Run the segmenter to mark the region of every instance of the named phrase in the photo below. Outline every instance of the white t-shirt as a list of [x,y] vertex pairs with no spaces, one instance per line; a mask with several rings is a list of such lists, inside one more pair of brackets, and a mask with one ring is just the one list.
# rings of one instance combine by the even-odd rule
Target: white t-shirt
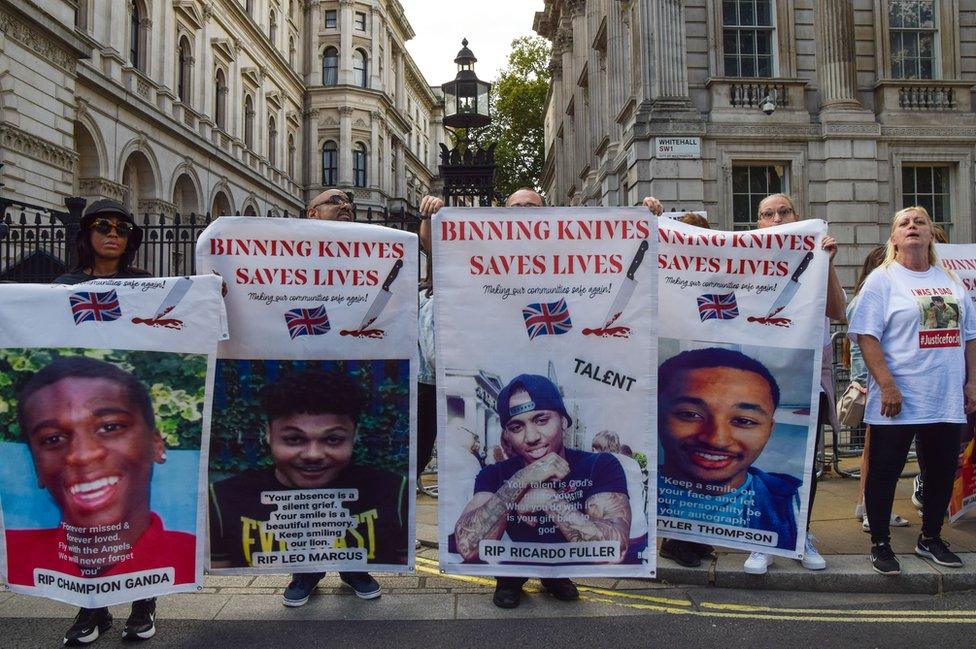
[[942,268],[933,266],[924,272],[910,271],[896,262],[885,268],[880,268],[871,273],[861,290],[847,333],[856,342],[856,334],[868,334],[880,340],[886,363],[903,397],[902,410],[896,417],[883,417],[880,413],[880,389],[873,377],[869,376],[867,401],[864,420],[870,424],[964,423],[965,341],[976,339],[976,312],[962,285],[947,274]]

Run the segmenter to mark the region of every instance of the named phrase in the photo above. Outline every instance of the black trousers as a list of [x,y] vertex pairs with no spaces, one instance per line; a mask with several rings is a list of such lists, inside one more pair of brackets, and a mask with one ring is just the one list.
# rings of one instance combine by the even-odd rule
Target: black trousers
[[[529,577],[496,577],[497,586],[512,588],[520,588],[528,581]],[[541,578],[540,580],[544,585],[548,582],[571,581],[567,578]]]
[[811,470],[811,479],[808,501],[808,509],[806,525],[806,530],[809,531],[813,508],[816,496],[818,480],[816,463],[824,426],[830,422],[828,411],[830,407],[830,402],[825,393],[821,391],[819,394],[819,405],[818,418],[816,432],[816,438]]
[[416,474],[418,479],[432,457],[434,445],[436,441],[437,425],[436,402],[436,389],[435,385],[418,382],[417,415],[417,447]]
[[916,442],[916,451],[925,468],[923,496],[922,535],[927,538],[939,536],[950,499],[957,465],[962,424],[945,423],[932,424],[872,425],[868,475],[865,486],[865,504],[874,544],[890,542],[890,519],[897,482],[904,468],[913,438]]

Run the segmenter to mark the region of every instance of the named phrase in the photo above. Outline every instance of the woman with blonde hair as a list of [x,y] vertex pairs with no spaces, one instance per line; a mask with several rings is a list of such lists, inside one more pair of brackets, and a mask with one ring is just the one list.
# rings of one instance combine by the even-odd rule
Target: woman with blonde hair
[[[852,317],[856,307],[861,289],[868,277],[884,260],[886,247],[881,245],[869,252],[864,261],[854,290],[854,295],[847,306],[846,313],[849,321]],[[860,488],[859,501],[855,509],[855,517],[861,521],[863,531],[870,532],[869,520],[865,512],[864,499],[864,491],[869,468],[868,462],[871,434],[871,428],[869,424],[865,429],[864,446],[860,460],[860,471],[859,484]],[[866,395],[868,373],[859,346],[848,339],[850,347],[850,380],[862,394]],[[896,527],[904,527],[909,526],[909,521],[897,514],[892,513],[890,519],[890,525]]]
[[[931,219],[924,207],[912,206],[895,213],[882,265],[866,279],[847,334],[859,345],[870,375],[864,421],[871,425],[873,441],[869,450],[869,472],[865,488],[865,501],[872,539],[871,561],[875,571],[889,576],[900,573],[900,565],[890,546],[889,520],[897,481],[903,469],[913,438],[925,468],[922,527],[914,552],[942,566],[961,567],[963,563],[940,537],[944,515],[950,498],[958,456],[960,435],[968,413],[976,410],[976,311],[960,281],[939,265]],[[928,327],[926,313],[936,301],[954,306],[960,314],[956,328]]]

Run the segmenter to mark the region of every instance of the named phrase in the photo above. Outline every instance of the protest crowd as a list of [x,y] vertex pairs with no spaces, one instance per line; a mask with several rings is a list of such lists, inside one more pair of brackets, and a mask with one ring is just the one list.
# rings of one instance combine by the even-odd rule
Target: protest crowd
[[[15,494],[0,490],[5,527],[3,578],[15,592],[52,597],[81,608],[63,636],[65,645],[88,645],[113,626],[109,605],[132,602],[122,637],[142,641],[154,636],[156,596],[192,590],[206,569],[217,574],[292,573],[282,604],[304,606],[330,567],[364,601],[380,597],[381,587],[368,570],[405,572],[413,566],[413,488],[438,447],[441,558],[445,571],[496,577],[495,606],[517,608],[527,579],[536,577],[558,601],[580,598],[572,577],[609,574],[653,577],[655,554],[695,568],[719,546],[746,550],[743,572],[764,575],[777,556],[793,558],[813,572],[829,567],[808,529],[817,491],[816,451],[825,428],[867,424],[856,523],[871,534],[864,551],[880,575],[900,574],[889,528],[910,525],[891,507],[913,443],[921,470],[913,498],[923,518],[914,553],[950,569],[964,564],[940,536],[976,411],[976,307],[958,273],[939,259],[943,234],[921,206],[908,207],[891,216],[889,241],[867,255],[852,296],[847,295],[833,267],[838,245],[821,222],[802,218],[790,196],[773,193],[759,203],[757,231],[735,235],[782,236],[797,244],[774,259],[777,285],[760,299],[778,301],[753,318],[773,342],[758,344],[709,335],[747,310],[747,288],[702,289],[691,315],[703,334],[642,328],[676,280],[649,294],[677,245],[735,249],[750,240],[711,230],[705,214],[662,215],[665,206],[652,196],[618,214],[590,209],[588,218],[627,221],[603,262],[614,277],[610,314],[589,331],[573,299],[536,298],[516,316],[520,343],[509,348],[489,309],[504,304],[475,273],[493,268],[496,240],[450,241],[446,219],[559,218],[534,189],[521,188],[506,199],[503,210],[454,210],[434,195],[421,200],[419,236],[358,224],[352,195],[329,188],[309,202],[305,219],[217,219],[197,246],[201,278],[153,278],[132,264],[143,233],[122,204],[102,199],[87,207],[76,243],[78,266],[55,280],[56,287],[0,286],[0,302],[20,306],[69,297],[74,325],[61,345],[39,339],[5,307],[0,349],[62,348],[135,350],[121,362],[104,353],[50,358],[18,384],[17,434],[2,437],[20,449],[21,472],[35,471],[48,515],[30,523],[32,512],[13,513]],[[140,353],[161,353],[156,367],[205,357],[195,388],[172,389],[174,426],[166,428],[159,386],[144,379]],[[548,276],[590,243],[562,252],[539,231],[514,229],[534,274]],[[844,394],[835,394],[830,326],[846,323],[851,382]],[[582,352],[561,351],[555,345],[570,328],[596,349],[630,345],[600,370]],[[244,307],[274,308],[275,300],[288,302],[281,351]],[[117,320],[134,331],[121,341],[99,333],[89,324]],[[156,494],[168,487],[194,502],[176,524],[178,507]],[[339,285],[370,291],[368,298],[318,296]],[[462,267],[450,255],[463,244],[485,252]],[[128,305],[160,297],[160,308],[129,319]],[[239,431],[210,444],[209,471],[199,458],[208,437],[223,429]],[[274,283],[242,251],[248,245],[254,258],[271,258]],[[196,290],[201,295],[195,314],[208,330],[181,315]],[[644,413],[641,434],[623,429],[631,412]],[[341,340],[340,352],[313,347],[326,334]],[[639,237],[643,223],[660,220],[662,236]],[[194,484],[203,475],[199,500],[187,497],[179,479]],[[483,291],[454,306],[464,281]],[[537,363],[526,352],[539,341],[551,345]],[[341,318],[341,308],[363,309],[350,327]],[[779,361],[776,350],[788,347],[803,363]],[[523,365],[491,365],[505,355],[522,357]],[[457,386],[481,394],[476,411]],[[558,381],[552,360],[560,354],[558,367],[577,382]],[[391,459],[370,458],[386,439]],[[473,336],[490,332],[482,349],[471,349]],[[172,346],[179,334],[196,339],[191,347]],[[278,242],[282,249],[254,251],[263,240]],[[286,268],[285,251],[308,266]],[[784,317],[802,301],[803,314]],[[319,254],[301,252],[312,240]]]

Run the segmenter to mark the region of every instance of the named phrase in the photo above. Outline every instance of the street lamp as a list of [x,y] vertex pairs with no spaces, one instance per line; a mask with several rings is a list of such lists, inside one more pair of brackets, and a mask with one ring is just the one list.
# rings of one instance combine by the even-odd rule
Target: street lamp
[[458,66],[458,73],[454,80],[442,85],[445,102],[445,116],[443,122],[446,127],[467,129],[484,127],[490,123],[489,104],[490,83],[479,80],[473,68],[477,60],[473,53],[468,47],[468,39],[462,41],[462,47],[454,61]]
[[449,149],[441,142],[439,171],[444,184],[443,195],[446,203],[450,205],[475,205],[488,206],[498,199],[494,191],[494,144],[483,147],[476,140],[470,141],[471,130],[488,126],[491,122],[489,103],[491,84],[478,79],[473,69],[477,59],[468,47],[468,40],[464,39],[460,50],[454,60],[459,69],[455,79],[442,85],[441,89],[444,97],[444,126],[453,130],[453,148]]

